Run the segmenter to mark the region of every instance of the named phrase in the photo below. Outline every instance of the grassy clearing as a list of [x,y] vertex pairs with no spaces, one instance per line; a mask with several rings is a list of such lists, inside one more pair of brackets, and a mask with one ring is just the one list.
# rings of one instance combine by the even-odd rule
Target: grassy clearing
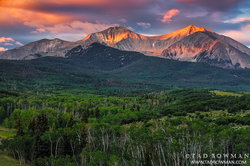
[[20,165],[19,161],[12,158],[8,156],[2,151],[0,151],[0,166],[27,166],[29,165],[25,164]]
[[[25,164],[20,165],[19,161],[15,159],[10,157],[4,152],[0,150],[0,166],[29,166]],[[2,126],[0,126],[0,140],[3,139],[10,138],[14,136],[15,136],[16,132],[15,134],[15,129],[12,129],[6,128]]]
[[230,113],[226,110],[210,110],[209,112],[199,111],[197,111],[193,113],[189,113],[185,116],[180,116],[176,117],[176,116],[171,117],[165,116],[159,119],[164,120],[166,120],[170,118],[170,119],[179,118],[181,117],[184,118],[191,120],[192,119],[200,119],[200,115],[201,116],[204,118],[205,118],[209,119],[214,120],[218,118],[227,117],[233,117],[237,116],[241,117],[246,116],[250,114],[250,110],[239,111],[235,113]]
[[3,128],[5,127],[0,126],[0,139],[4,139],[9,138],[15,136],[15,130],[13,129]]
[[242,94],[234,92],[228,92],[215,90],[213,91],[211,92],[213,92],[217,95],[224,96],[235,96],[239,97],[243,95]]

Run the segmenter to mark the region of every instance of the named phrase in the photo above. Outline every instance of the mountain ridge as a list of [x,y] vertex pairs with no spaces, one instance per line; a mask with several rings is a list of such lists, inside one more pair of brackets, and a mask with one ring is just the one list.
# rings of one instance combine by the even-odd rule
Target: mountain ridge
[[208,63],[208,64],[224,68],[250,68],[250,49],[242,44],[228,37],[216,33],[207,29],[193,25],[190,25],[182,29],[166,34],[154,36],[147,36],[136,33],[129,29],[122,26],[111,27],[99,32],[89,34],[84,39],[74,42],[70,42],[59,39],[48,40],[50,39],[44,39],[27,44],[27,45],[3,52],[0,52],[0,59],[34,59],[46,56],[66,57],[66,54],[73,48],[79,45],[81,45],[83,49],[86,49],[91,43],[96,42],[122,50],[141,52],[146,55],[183,61],[199,62]]
[[[191,25],[179,30],[178,30],[174,32],[161,35],[151,36],[147,36],[138,34],[124,27],[120,26],[116,27],[112,27],[100,32],[93,33],[89,35],[82,40],[84,42],[90,42],[97,41],[102,43],[102,42],[112,47],[113,47],[124,50],[141,52],[147,55],[159,56],[161,55],[161,51],[169,46],[187,36],[199,31],[211,31],[204,28],[196,27],[195,25]],[[120,39],[118,40],[111,40],[114,36],[114,30],[115,31],[116,37]],[[103,38],[103,36],[107,37],[108,35],[108,39]]]
[[217,34],[206,31],[207,32],[197,32],[184,38],[184,39],[179,41],[175,43],[166,49],[162,51],[162,55],[169,59],[179,60],[183,61],[200,62],[208,63],[208,64],[220,67],[229,68],[250,68],[250,56],[247,51],[243,50],[242,51],[236,48],[225,41],[220,39],[221,38]]
[[83,87],[87,89],[91,88],[107,88],[111,87],[115,89],[118,87],[129,87],[133,90],[153,90],[161,90],[175,88],[189,88],[194,87],[199,88],[205,88],[249,91],[250,87],[250,69],[240,69],[236,70],[220,68],[203,63],[184,62],[168,59],[146,56],[142,53],[122,50],[111,47],[94,42],[85,49],[81,44],[68,51],[67,58],[48,56],[30,60],[0,60],[0,83],[1,87],[9,86],[14,88],[18,87],[25,88],[59,88],[64,87],[68,88]]

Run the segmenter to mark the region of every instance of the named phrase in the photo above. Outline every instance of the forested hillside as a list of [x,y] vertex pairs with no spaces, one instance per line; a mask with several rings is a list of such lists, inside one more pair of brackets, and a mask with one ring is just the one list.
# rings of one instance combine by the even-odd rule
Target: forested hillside
[[[246,92],[250,90],[250,71],[246,69],[233,70],[214,67],[200,63],[181,62],[177,61],[145,56],[141,53],[124,51],[105,46],[94,42],[87,50],[78,46],[69,51],[66,58],[52,57],[46,57],[27,61],[23,60],[18,61],[0,60],[0,125],[1,152],[16,159],[22,164],[28,164],[32,166],[121,166],[166,166],[189,166],[200,157],[186,157],[191,154],[243,154],[233,158],[219,159],[234,162],[246,162],[250,158],[244,155],[250,153],[250,94]],[[218,160],[209,156],[208,160]]]
[[[4,127],[16,129],[16,134],[1,140],[1,149],[22,163],[39,166],[53,165],[57,166],[126,165],[181,165],[186,166],[198,158],[187,158],[185,154],[207,154],[216,153],[248,154],[250,145],[250,95],[246,93],[231,93],[202,89],[181,89],[153,93],[113,96],[88,94],[84,93],[61,91],[50,93],[41,93],[9,91],[1,91],[0,100],[1,123]],[[237,157],[231,160],[249,160]]]
[[214,67],[201,63],[182,62],[178,61],[159,58],[146,56],[140,53],[128,51],[123,51],[102,45],[98,43],[93,43],[88,49],[84,49],[80,46],[74,48],[67,53],[67,58],[51,57],[46,57],[33,60],[19,60],[21,61],[0,60],[0,86],[4,89],[13,90],[32,90],[44,92],[54,90],[70,90],[74,89],[87,91],[92,93],[121,94],[167,90],[175,88],[207,88],[227,90],[246,91],[250,91],[250,69],[245,69],[233,70]]

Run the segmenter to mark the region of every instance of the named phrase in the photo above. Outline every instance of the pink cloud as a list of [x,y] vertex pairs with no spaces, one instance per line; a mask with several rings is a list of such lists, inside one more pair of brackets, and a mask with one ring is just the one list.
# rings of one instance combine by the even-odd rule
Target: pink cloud
[[[0,45],[9,46],[17,45],[22,46],[23,44],[21,42],[17,41],[16,42],[13,38],[9,37],[0,37]],[[2,49],[3,51],[3,46]]]
[[0,47],[0,52],[3,51],[9,50],[3,47]]
[[171,22],[173,17],[179,14],[181,12],[177,9],[172,9],[166,12],[161,20],[161,22],[165,22],[163,23],[167,22]]
[[48,26],[37,23],[30,23],[28,22],[24,25],[29,26],[37,29],[35,30],[34,33],[38,33],[49,32],[53,34],[56,34],[62,32],[69,32],[86,33],[90,33],[103,30],[111,26],[117,26],[117,24],[106,24],[98,23],[84,22],[76,20],[71,22],[57,24],[50,26],[49,24]]
[[[113,8],[112,6],[116,6],[115,8],[125,8],[128,4],[135,6],[139,6],[145,3],[147,3],[152,0],[137,0],[139,1],[129,0],[125,1],[121,0],[107,0],[103,1],[97,0],[59,0],[46,0],[42,1],[34,0],[6,0],[0,3],[0,11],[5,11],[0,14],[0,24],[10,25],[21,24],[25,26],[33,28],[31,33],[35,34],[40,33],[51,33],[52,36],[59,35],[59,33],[64,36],[69,36],[66,34],[70,34],[74,36],[82,36],[94,32],[104,30],[110,26],[114,26],[118,24],[106,23],[99,23],[96,19],[93,21],[88,21],[92,18],[85,18],[82,13],[79,15],[65,12],[51,11],[44,10],[44,7],[55,7],[62,8],[70,6],[73,7],[84,7],[103,8],[101,7]],[[124,17],[118,21],[125,24],[127,21]],[[14,43],[17,45],[21,45],[21,43]],[[0,39],[0,41],[5,39]],[[11,42],[15,42],[14,40]],[[78,21],[83,20],[85,21]]]
[[13,46],[15,44],[9,43],[3,43],[4,46]]
[[33,22],[40,23],[46,25],[51,25],[68,21],[72,19],[70,15],[64,14],[59,14],[44,12],[30,10],[15,8],[5,8],[0,6],[0,10],[3,11],[0,16],[0,23],[5,24],[12,24],[21,23],[25,24],[25,22]]
[[17,41],[14,43],[21,46],[23,46],[23,44],[21,42]]
[[94,7],[101,8],[99,7],[106,8],[113,8],[113,9],[117,8],[121,9],[126,8],[138,7],[146,4],[152,1],[153,0],[125,0],[127,1],[121,0],[59,0],[44,0],[45,4],[56,5],[64,6],[73,5],[89,7]]
[[71,7],[84,7],[94,9],[99,9],[107,11],[114,11],[118,12],[125,11],[132,8],[133,9],[142,8],[143,6],[153,2],[153,0],[100,0],[42,0],[44,1],[38,0],[4,0],[2,1],[0,0],[0,6],[8,8],[6,11],[10,9],[30,11],[42,14],[51,14],[50,18],[52,15],[54,20],[59,18],[54,17],[60,13],[65,13],[63,12],[49,12],[45,9],[49,7],[60,9],[60,8]]
[[250,21],[250,17],[237,17],[239,18],[235,18],[223,21],[226,23],[238,23],[248,21]]
[[242,28],[244,30],[250,30],[250,24],[247,25]]
[[[118,26],[118,24],[111,24],[97,23],[85,22],[76,20],[74,21],[63,23],[52,25],[45,25],[35,22],[26,22],[25,25],[36,29],[31,33],[44,33],[48,32],[52,34],[54,37],[61,38],[72,41],[81,39],[88,34],[91,33],[104,30],[112,26]],[[70,35],[75,37],[70,37]]]
[[0,43],[5,43],[14,41],[14,39],[10,37],[0,37]]
[[232,30],[226,31],[222,33],[223,35],[228,36],[242,43],[247,43],[245,44],[250,45],[250,24],[249,24],[245,26],[244,26],[239,30]]

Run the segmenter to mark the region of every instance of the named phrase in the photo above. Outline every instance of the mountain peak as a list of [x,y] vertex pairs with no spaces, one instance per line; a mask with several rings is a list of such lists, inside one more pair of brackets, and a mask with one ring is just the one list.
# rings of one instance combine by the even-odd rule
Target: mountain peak
[[110,27],[107,29],[102,32],[108,31],[112,31],[121,32],[133,32],[131,30],[125,27],[121,26],[113,26],[115,27]]
[[165,34],[158,37],[162,38],[160,39],[163,40],[171,38],[175,38],[184,37],[192,34],[198,32],[207,32],[205,31],[213,32],[213,31],[206,29],[202,27],[198,27],[195,25],[192,24],[182,29],[175,31],[171,33]]
[[[37,41],[34,42],[68,42],[66,41],[58,38],[50,39],[44,38],[42,39],[41,39]],[[34,43],[33,41],[32,43]]]
[[192,29],[196,29],[200,27],[195,26],[197,25],[192,24],[186,27],[187,28]]
[[187,32],[191,33],[199,31],[203,31],[204,29],[205,28],[196,27],[198,26],[192,24],[188,26],[183,29],[184,30],[189,31]]
[[199,31],[204,32],[204,31],[208,31],[213,32],[209,30],[202,27],[198,27],[195,25],[192,24],[182,29],[182,31],[184,31],[188,33],[188,34],[192,34]]
[[127,38],[134,39],[138,39],[142,38],[142,35],[137,34],[127,28],[126,28],[122,26],[114,26],[116,27],[111,27],[107,29],[100,32],[93,33],[87,36],[82,40],[87,41],[93,41],[104,42],[110,44],[114,44],[124,39],[129,39]]
[[129,29],[125,27],[121,26],[113,26],[115,27],[110,27],[102,31],[95,33],[93,34],[100,34],[111,35],[115,35],[127,33],[135,33],[133,32]]

